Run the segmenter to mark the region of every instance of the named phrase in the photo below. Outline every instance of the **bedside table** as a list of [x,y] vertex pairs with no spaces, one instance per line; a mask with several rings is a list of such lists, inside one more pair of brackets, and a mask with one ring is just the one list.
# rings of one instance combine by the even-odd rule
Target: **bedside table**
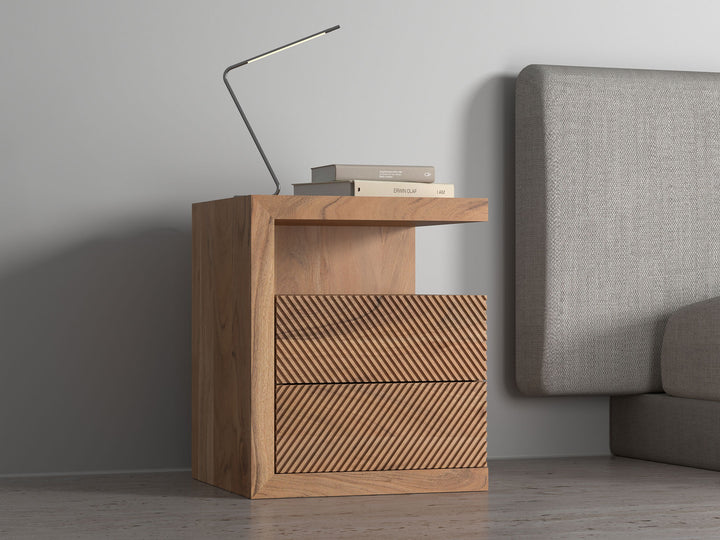
[[487,199],[288,196],[244,196],[193,205],[192,260],[192,477],[250,498],[437,492],[486,490],[486,296],[415,295],[415,226],[487,221]]

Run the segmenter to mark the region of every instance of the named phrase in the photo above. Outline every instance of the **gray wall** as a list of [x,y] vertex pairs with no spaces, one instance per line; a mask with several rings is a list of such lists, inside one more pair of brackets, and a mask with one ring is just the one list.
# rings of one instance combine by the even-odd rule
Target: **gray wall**
[[308,178],[309,167],[333,162],[434,163],[440,179],[456,183],[458,196],[485,196],[491,199],[490,224],[422,229],[418,234],[418,292],[487,292],[490,304],[490,457],[603,454],[608,451],[606,398],[529,399],[519,395],[513,383],[513,78],[526,63],[546,63],[719,71],[717,25],[720,5],[711,2],[609,1],[353,1],[52,1],[4,0],[0,5],[0,405],[0,474],[188,467],[190,418],[190,203],[241,194],[272,192],[270,179],[219,78],[226,65],[339,22],[341,31],[234,72],[232,81],[284,185]]

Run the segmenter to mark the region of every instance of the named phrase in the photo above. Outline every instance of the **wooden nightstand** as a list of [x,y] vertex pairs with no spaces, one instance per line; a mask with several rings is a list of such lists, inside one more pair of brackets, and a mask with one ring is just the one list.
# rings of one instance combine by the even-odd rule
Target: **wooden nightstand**
[[486,490],[486,298],[482,296],[415,295],[415,226],[487,221],[487,199],[244,196],[193,205],[192,412],[192,472],[197,479],[251,498]]

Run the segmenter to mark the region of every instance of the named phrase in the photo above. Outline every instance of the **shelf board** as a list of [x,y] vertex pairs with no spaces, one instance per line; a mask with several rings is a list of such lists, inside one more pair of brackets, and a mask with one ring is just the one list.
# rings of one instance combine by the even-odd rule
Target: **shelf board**
[[460,223],[483,222],[488,220],[488,200],[484,198],[446,198],[318,196],[248,195],[235,197],[235,199],[246,199],[254,209],[264,209],[276,225],[298,225],[421,226]]

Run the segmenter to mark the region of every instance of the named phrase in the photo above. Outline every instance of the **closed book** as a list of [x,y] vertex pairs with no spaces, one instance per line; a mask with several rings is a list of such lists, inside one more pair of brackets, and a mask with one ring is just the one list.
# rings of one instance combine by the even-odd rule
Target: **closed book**
[[360,180],[350,180],[348,181],[337,181],[321,183],[309,183],[293,184],[295,195],[357,196],[402,197],[441,197],[450,198],[454,197],[454,184],[403,182],[374,181]]
[[349,165],[334,164],[320,167],[311,168],[311,181],[319,183],[335,181],[360,180],[390,181],[419,182],[430,183],[435,181],[435,171],[433,166],[402,166],[380,165]]

